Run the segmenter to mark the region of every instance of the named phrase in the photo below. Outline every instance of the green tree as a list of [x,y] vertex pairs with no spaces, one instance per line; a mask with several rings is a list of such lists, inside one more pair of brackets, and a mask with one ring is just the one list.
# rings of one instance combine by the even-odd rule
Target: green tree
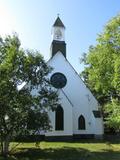
[[120,102],[118,100],[114,99],[111,99],[113,100],[109,103],[108,103],[104,106],[105,112],[105,114],[109,115],[105,118],[106,122],[105,120],[107,126],[111,128],[113,128],[117,131],[115,132],[119,132],[120,130]]
[[[57,94],[53,89],[47,77],[51,70],[51,68],[47,66],[42,56],[38,52],[30,51],[29,50],[25,51],[20,48],[20,42],[17,36],[14,34],[12,37],[8,36],[4,39],[0,37],[0,132],[1,150],[2,154],[7,155],[9,150],[9,144],[11,140],[16,136],[20,134],[29,134],[29,130],[33,134],[42,130],[49,130],[51,126],[50,125],[50,121],[48,115],[48,110],[54,110],[58,102],[58,98]],[[24,82],[24,86],[20,90],[19,88]]]
[[81,60],[86,65],[85,69],[81,74],[85,82],[97,98],[101,105],[105,104],[108,102],[110,102],[111,98],[116,98],[120,100],[120,15],[117,15],[117,16],[113,18],[109,21],[105,27],[103,32],[102,33],[98,35],[97,42],[96,46],[90,46],[88,53],[89,54],[84,54],[83,58]]

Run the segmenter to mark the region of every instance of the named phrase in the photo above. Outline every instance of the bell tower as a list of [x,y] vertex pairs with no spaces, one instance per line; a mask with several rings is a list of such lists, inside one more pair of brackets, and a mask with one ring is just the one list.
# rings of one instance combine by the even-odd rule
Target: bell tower
[[52,27],[52,40],[50,52],[51,52],[51,57],[52,57],[59,51],[63,54],[66,59],[66,50],[65,35],[65,27],[60,18],[58,17],[60,16],[58,16],[55,22]]

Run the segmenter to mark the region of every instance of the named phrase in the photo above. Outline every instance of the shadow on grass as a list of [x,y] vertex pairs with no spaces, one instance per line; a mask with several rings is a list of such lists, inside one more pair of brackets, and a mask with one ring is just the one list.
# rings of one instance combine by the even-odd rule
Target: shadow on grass
[[[119,137],[115,136],[110,137],[112,136],[107,137],[109,138],[99,139],[78,139],[74,140],[76,139],[69,141],[49,141],[52,142],[60,142],[71,143],[75,143],[73,144],[78,143],[107,143],[116,144],[120,144],[120,135]],[[28,143],[29,145],[29,143],[44,142],[44,140],[40,141],[36,140],[38,141],[12,141],[15,142],[22,143],[20,142],[24,143]]]
[[[107,160],[105,159],[114,160],[120,160],[120,152],[115,151],[111,150],[104,150],[101,152],[90,152],[89,150],[81,148],[63,147],[64,148],[55,149],[51,148],[47,149],[33,148],[23,148],[19,150],[19,152],[12,155],[7,159],[10,160]],[[4,160],[5,159],[0,159],[0,160]]]
[[80,143],[78,142],[83,143],[107,143],[116,144],[120,144],[120,136],[119,138],[115,137],[108,137],[110,138],[100,139],[85,139],[75,140],[72,142],[69,143]]

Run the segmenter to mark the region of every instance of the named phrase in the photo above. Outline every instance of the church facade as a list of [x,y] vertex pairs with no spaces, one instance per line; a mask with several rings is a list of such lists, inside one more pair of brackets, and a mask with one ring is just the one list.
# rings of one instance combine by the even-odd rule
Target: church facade
[[80,77],[72,66],[68,61],[66,57],[66,53],[65,32],[65,27],[60,18],[58,16],[53,26],[52,33],[52,42],[50,51],[51,53],[51,57],[49,61],[48,60],[48,65],[52,67],[54,69],[53,70],[49,75],[50,80],[53,86],[58,93],[59,97],[60,104],[54,112],[50,111],[49,110],[49,115],[52,127],[52,130],[45,133],[45,136],[46,140],[52,140],[50,141],[57,139],[61,140],[65,139],[82,138],[97,138],[102,137],[104,131],[103,128],[103,119],[101,114],[100,107],[97,101],[91,92],[86,86]]

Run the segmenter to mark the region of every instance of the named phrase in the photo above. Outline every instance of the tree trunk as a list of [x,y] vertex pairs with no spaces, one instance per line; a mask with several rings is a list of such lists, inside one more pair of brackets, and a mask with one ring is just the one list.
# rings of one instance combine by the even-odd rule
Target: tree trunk
[[10,135],[8,135],[4,141],[3,144],[3,148],[2,155],[5,157],[7,157],[9,152],[9,148],[10,140]]
[[3,154],[3,134],[1,130],[0,129],[1,135],[0,133],[0,137],[1,149],[1,154]]
[[3,154],[3,142],[1,138],[1,154]]
[[4,143],[3,154],[4,157],[8,157],[7,156],[9,152],[9,141],[5,141]]

